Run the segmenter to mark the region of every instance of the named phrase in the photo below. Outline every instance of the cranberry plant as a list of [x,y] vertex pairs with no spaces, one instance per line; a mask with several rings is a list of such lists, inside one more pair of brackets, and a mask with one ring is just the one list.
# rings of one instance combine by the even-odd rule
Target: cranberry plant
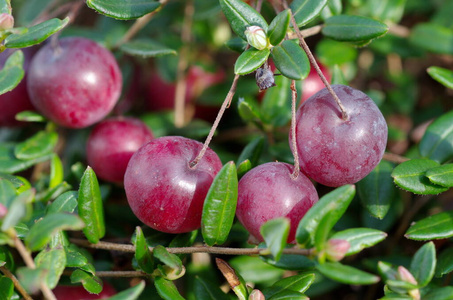
[[0,1],[0,299],[310,299],[453,299],[453,206],[453,120],[452,105],[453,5],[451,1],[397,0],[189,0],[185,1],[55,0]]

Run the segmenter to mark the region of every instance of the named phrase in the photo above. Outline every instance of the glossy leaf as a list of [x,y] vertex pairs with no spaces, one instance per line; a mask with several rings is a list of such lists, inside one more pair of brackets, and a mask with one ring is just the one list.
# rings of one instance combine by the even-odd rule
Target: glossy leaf
[[194,280],[194,293],[196,297],[196,299],[203,300],[226,300],[230,299],[220,288],[213,284],[209,282],[207,282],[202,278],[198,276],[196,276]]
[[136,300],[141,294],[145,288],[145,281],[141,280],[140,283],[132,287],[118,293],[111,297],[107,298],[109,300]]
[[30,229],[25,239],[26,244],[30,250],[35,251],[43,248],[59,230],[79,230],[84,227],[84,223],[78,216],[69,214],[61,213],[55,213],[47,215],[33,225]]
[[268,248],[273,256],[275,261],[279,260],[282,254],[283,249],[285,248],[289,233],[290,225],[290,220],[287,218],[277,218],[268,221],[263,224],[260,229],[260,232]]
[[304,51],[295,40],[284,40],[281,45],[273,47],[271,54],[276,67],[280,71],[282,75],[295,80],[301,80],[307,77],[310,70],[310,64],[307,56]]
[[5,40],[5,46],[8,48],[20,48],[29,47],[40,43],[44,41],[49,37],[62,29],[68,24],[70,18],[66,18],[62,20],[54,18],[33,26],[29,28],[27,32],[19,34],[12,34],[8,36]]
[[280,292],[275,294],[271,297],[270,296],[269,300],[309,300],[309,298],[301,293],[294,291],[288,290],[284,290]]
[[46,120],[43,116],[36,112],[32,111],[23,111],[16,114],[16,120],[27,122],[46,122]]
[[453,164],[446,164],[441,166],[431,169],[426,172],[425,176],[429,178],[429,180],[435,184],[440,185],[446,187],[453,187]]
[[99,185],[96,175],[90,166],[88,167],[82,176],[78,194],[78,211],[80,217],[86,225],[83,231],[88,240],[92,243],[97,243],[105,234],[105,228],[103,206]]
[[10,300],[13,295],[14,289],[14,284],[11,279],[8,278],[3,276],[0,276],[0,299],[9,300]]
[[453,248],[447,248],[441,252],[437,259],[436,269],[435,274],[436,277],[440,277],[453,271]]
[[75,269],[77,270],[74,270],[70,277],[71,283],[82,283],[83,286],[89,293],[94,294],[99,294],[102,290],[102,281],[99,277],[93,276],[93,275],[79,269]]
[[423,23],[415,26],[411,29],[411,33],[409,39],[412,44],[430,52],[441,54],[453,54],[453,30],[449,28],[437,24],[431,23]]
[[228,237],[230,231],[234,220],[236,210],[238,194],[238,182],[236,166],[231,160],[219,171],[211,185],[204,202],[201,223],[202,234],[205,242],[208,246],[212,246],[216,244],[220,245],[224,243]]
[[48,213],[52,213],[65,212],[70,213],[74,212],[74,211],[77,206],[77,199],[78,193],[74,191],[69,191],[62,194],[55,199],[49,207],[48,209]]
[[219,0],[221,8],[229,23],[230,23],[231,27],[236,34],[243,39],[246,40],[245,33],[244,33],[247,27],[255,25],[260,27],[266,31],[267,31],[267,23],[263,17],[257,11],[247,4],[240,0]]
[[173,270],[176,275],[178,275],[182,273],[184,269],[184,266],[183,266],[180,258],[176,255],[168,252],[166,248],[161,245],[157,245],[159,246],[154,247],[153,252],[154,257]]
[[263,124],[274,126],[272,127],[280,127],[286,125],[290,121],[291,117],[291,91],[290,87],[291,83],[291,80],[283,76],[279,76],[275,78],[276,86],[271,89],[267,90],[261,104],[261,108],[260,113]]
[[370,247],[384,240],[388,236],[385,232],[374,229],[368,228],[351,228],[338,232],[331,236],[331,239],[337,239],[349,241],[350,247],[346,255],[350,255],[355,254],[359,252],[368,247]]
[[275,261],[271,255],[267,256],[260,255],[260,258],[268,264],[275,267],[286,270],[292,270],[296,271],[305,270],[309,268],[314,268],[315,262],[304,256],[288,254],[283,254],[279,261]]
[[50,177],[49,188],[54,188],[63,182],[63,176],[64,178],[63,169],[63,165],[58,155],[56,155],[56,154],[52,156],[50,168]]
[[258,50],[254,48],[250,48],[242,53],[238,58],[235,63],[234,70],[235,74],[244,75],[248,74],[254,71],[264,64],[270,54],[270,50],[266,48],[266,49],[262,50]]
[[316,268],[320,273],[329,278],[334,280],[345,284],[364,285],[372,284],[376,283],[381,279],[377,276],[349,266],[338,263],[333,263],[332,262],[321,264],[316,266]]
[[290,10],[285,10],[281,12],[280,12],[271,22],[267,31],[267,35],[271,44],[274,45],[278,45],[284,38],[286,34],[289,27],[291,14],[290,16]]
[[160,3],[156,1],[147,1],[137,0],[119,1],[103,0],[87,0],[86,2],[89,7],[95,10],[100,13],[110,17],[122,20],[126,20],[135,19],[143,16],[154,11],[160,7]]
[[263,290],[263,293],[267,299],[272,296],[284,290],[289,290],[298,292],[303,293],[308,289],[315,279],[315,273],[303,273],[296,275],[292,276],[281,279],[276,282],[271,286]]
[[69,267],[83,267],[88,264],[88,260],[86,256],[79,250],[77,246],[71,244],[69,245],[64,247],[66,255],[66,266]]
[[434,79],[446,87],[453,89],[453,71],[443,68],[435,66],[432,66],[427,69],[428,74]]
[[[335,224],[337,220],[334,218],[335,213],[334,211],[330,211],[323,215],[322,219],[320,219],[315,231],[314,234],[315,247],[318,253],[321,253],[325,248],[326,242],[330,233],[331,230]],[[321,261],[319,262],[324,261],[324,257],[320,255],[318,258]]]
[[240,163],[237,168],[237,172],[238,178],[240,178],[244,175],[249,171],[252,169],[252,165],[249,159],[247,159]]
[[380,219],[384,218],[390,208],[391,202],[395,195],[396,191],[393,181],[390,175],[394,168],[393,164],[387,161],[381,161],[370,174],[357,183],[357,190],[363,205],[364,205],[370,214],[374,217]]
[[[14,190],[14,193],[12,194],[15,194],[17,188],[18,189],[25,188],[25,182],[16,176],[9,174],[4,173],[0,173],[0,180],[4,180],[8,181],[13,184],[13,187],[10,189]],[[0,197],[0,203],[4,203],[1,199]],[[0,191],[0,196],[2,193],[0,189]],[[25,189],[29,189],[31,187],[29,187]],[[0,188],[1,190],[1,186]]]
[[130,55],[145,57],[145,58],[152,57],[156,57],[164,55],[176,55],[176,51],[172,49],[162,45],[154,41],[146,39],[142,39],[140,40],[136,40],[125,43],[121,45],[120,50]]
[[415,278],[417,282],[419,287],[423,287],[427,285],[432,279],[434,275],[436,264],[436,250],[433,242],[429,242],[422,246],[415,254],[412,259],[411,265],[409,270]]
[[322,197],[305,215],[299,223],[296,234],[296,239],[298,243],[304,247],[309,247],[314,245],[314,236],[320,221],[321,221],[326,214],[333,212],[332,217],[334,223],[336,223],[344,213],[355,195],[355,186],[351,185],[345,185],[345,186],[338,188]]
[[229,262],[236,272],[247,282],[253,282],[257,284],[271,281],[275,281],[280,278],[284,271],[268,264],[264,262],[260,259],[256,257],[240,256],[231,259]]
[[291,9],[297,24],[300,27],[308,23],[321,13],[322,10],[328,1],[326,0],[296,0],[291,3],[290,7]]
[[428,217],[418,221],[409,228],[406,233],[404,237],[415,240],[426,240],[441,239],[448,238],[453,236],[453,227],[450,225],[453,224],[453,211],[446,212],[442,212]]
[[249,160],[252,166],[256,166],[257,165],[263,149],[264,147],[264,138],[262,137],[257,137],[248,143],[244,148],[239,156],[239,157],[236,163],[238,165],[247,160]]
[[16,145],[14,152],[17,158],[25,160],[34,159],[50,154],[55,146],[58,140],[58,136],[56,132],[39,131],[39,132],[30,138]]
[[35,195],[35,189],[29,189],[18,195],[14,199],[9,206],[8,212],[4,218],[1,228],[2,231],[5,231],[10,228],[15,226],[25,217],[29,214],[31,210],[30,203],[32,202]]
[[135,258],[141,270],[147,273],[152,273],[154,270],[154,261],[153,256],[149,248],[142,230],[138,225],[135,232],[135,239],[132,241],[136,248],[135,251]]
[[373,0],[365,2],[367,3],[370,11],[372,17],[384,22],[399,23],[403,15],[406,2],[406,0]]
[[444,286],[446,287],[442,287],[431,289],[428,293],[423,296],[423,300],[448,300],[453,299],[453,287],[451,286]]
[[337,15],[329,18],[325,21],[325,25],[322,30],[323,35],[338,41],[357,42],[367,41],[383,35],[388,31],[388,25],[373,19],[361,16],[349,15]]
[[173,282],[165,279],[159,276],[154,278],[154,284],[160,297],[161,297],[166,300],[183,300],[185,299],[181,296]]
[[450,112],[444,114],[429,125],[420,143],[419,147],[420,153],[423,157],[427,157],[440,163],[444,163],[453,157],[453,111],[448,111]]
[[440,166],[436,161],[425,159],[414,159],[405,162],[397,166],[393,171],[391,175],[398,186],[413,193],[418,194],[438,194],[449,189],[435,184],[430,181],[425,175],[426,171],[433,168]]
[[253,100],[251,100],[243,98],[239,98],[238,105],[238,111],[240,116],[244,121],[249,122],[253,121],[256,122],[260,120],[260,113],[258,108],[258,104]]
[[45,270],[45,281],[47,286],[51,289],[56,287],[65,268],[66,264],[66,254],[64,249],[61,246],[60,248],[46,249],[40,252],[35,258],[35,262],[37,267]]
[[51,154],[34,159],[26,160],[17,159],[14,154],[14,150],[15,146],[12,144],[2,143],[4,144],[0,144],[0,172],[9,173],[16,173],[25,170],[34,165],[41,162],[48,160],[53,156]]
[[23,52],[19,50],[10,55],[6,61],[4,67],[0,71],[0,94],[3,94],[14,89],[20,82],[24,76],[24,72],[23,68],[24,58]]

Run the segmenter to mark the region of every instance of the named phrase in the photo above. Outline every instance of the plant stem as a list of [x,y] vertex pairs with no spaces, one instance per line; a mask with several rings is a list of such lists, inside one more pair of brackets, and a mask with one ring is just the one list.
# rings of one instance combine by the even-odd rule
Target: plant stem
[[294,170],[291,176],[293,178],[291,179],[296,179],[299,175],[300,171],[299,160],[297,148],[296,133],[296,107],[297,91],[295,85],[295,80],[290,81],[292,82],[290,87],[292,92],[291,111],[291,148],[294,159]]
[[188,65],[188,57],[191,38],[192,37],[191,33],[194,10],[193,0],[187,0],[185,7],[183,24],[181,34],[181,40],[183,44],[180,50],[178,63],[177,68],[177,79],[175,93],[175,127],[182,127],[185,122],[184,118],[185,114],[185,99],[187,87],[186,76],[186,72]]
[[[220,247],[198,246],[194,246],[190,247],[184,247],[166,248],[167,251],[174,254],[182,254],[205,253],[227,255],[259,255],[260,253],[264,253],[269,250],[265,248],[261,249],[255,248],[236,248]],[[70,239],[71,243],[88,248],[97,249],[117,251],[135,253],[135,246],[126,244],[121,244],[106,242],[101,241],[96,244],[92,244],[86,240],[78,239]],[[305,255],[307,256],[312,254],[312,249],[287,248],[283,250],[283,254]],[[150,251],[153,251],[153,247],[149,247]]]
[[[25,263],[28,268],[32,269],[36,269],[36,266],[34,261],[30,253],[26,248],[22,242],[17,236],[17,234],[14,229],[11,234],[12,234],[12,239],[13,237],[15,247],[21,256]],[[40,288],[45,298],[45,299],[52,300],[57,300],[55,296],[49,287],[43,282],[40,286]]]
[[226,109],[230,106],[232,100],[236,90],[238,81],[240,75],[236,74],[233,81],[230,89],[218,113],[218,114],[206,139],[202,149],[198,155],[193,161],[189,163],[190,168],[194,168],[202,158],[207,150],[210,142]]
[[392,153],[387,152],[383,154],[383,159],[387,161],[397,163],[399,164],[409,160],[411,159]]
[[333,97],[335,101],[339,107],[342,114],[342,119],[346,121],[348,117],[346,110],[335,92],[320,69],[320,68],[315,59],[311,51],[306,43],[302,34],[295,20],[294,16],[287,3],[286,0],[283,0],[283,4],[285,9],[289,9],[291,17],[291,22],[298,38],[300,46],[304,49],[312,65],[328,90]]
[[113,48],[113,49],[117,49],[118,48],[123,44],[127,42],[133,38],[152,18],[155,14],[159,12],[166,4],[169,0],[160,0],[160,6],[156,9],[148,14],[145,15],[137,19],[134,23],[129,29],[126,33],[117,43]]
[[22,286],[18,280],[14,275],[14,274],[10,272],[7,268],[3,266],[4,267],[0,267],[0,271],[7,277],[12,280],[13,283],[17,291],[23,296],[25,300],[33,300],[31,297]]
[[[148,277],[151,275],[141,271],[99,271],[95,273],[96,276],[101,277],[105,277],[118,278],[123,277],[121,278],[130,277]],[[63,275],[70,276],[73,272],[74,271],[67,270],[63,272]]]

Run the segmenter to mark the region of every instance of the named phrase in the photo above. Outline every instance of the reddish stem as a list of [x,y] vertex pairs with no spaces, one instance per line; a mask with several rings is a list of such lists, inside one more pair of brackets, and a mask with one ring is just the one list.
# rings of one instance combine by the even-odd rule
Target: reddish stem
[[299,160],[297,149],[296,136],[296,107],[297,91],[295,85],[295,80],[291,80],[291,85],[290,87],[292,92],[291,111],[291,137],[292,139],[291,148],[294,159],[294,170],[291,176],[293,178],[291,179],[296,179],[299,175],[300,171]]

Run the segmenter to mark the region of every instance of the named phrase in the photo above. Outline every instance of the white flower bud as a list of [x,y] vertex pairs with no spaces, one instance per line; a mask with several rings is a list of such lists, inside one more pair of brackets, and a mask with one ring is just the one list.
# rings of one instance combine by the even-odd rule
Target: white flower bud
[[259,50],[261,50],[265,49],[269,46],[269,42],[265,32],[264,31],[261,27],[257,26],[249,26],[251,27],[247,27],[247,28],[244,33],[245,33],[248,43],[253,47]]
[[339,261],[343,259],[348,251],[350,247],[350,243],[348,241],[339,239],[331,239],[327,242],[326,249],[327,258],[332,261]]
[[0,16],[0,30],[5,30],[13,28],[14,24],[14,20],[13,16],[7,13],[1,13]]

